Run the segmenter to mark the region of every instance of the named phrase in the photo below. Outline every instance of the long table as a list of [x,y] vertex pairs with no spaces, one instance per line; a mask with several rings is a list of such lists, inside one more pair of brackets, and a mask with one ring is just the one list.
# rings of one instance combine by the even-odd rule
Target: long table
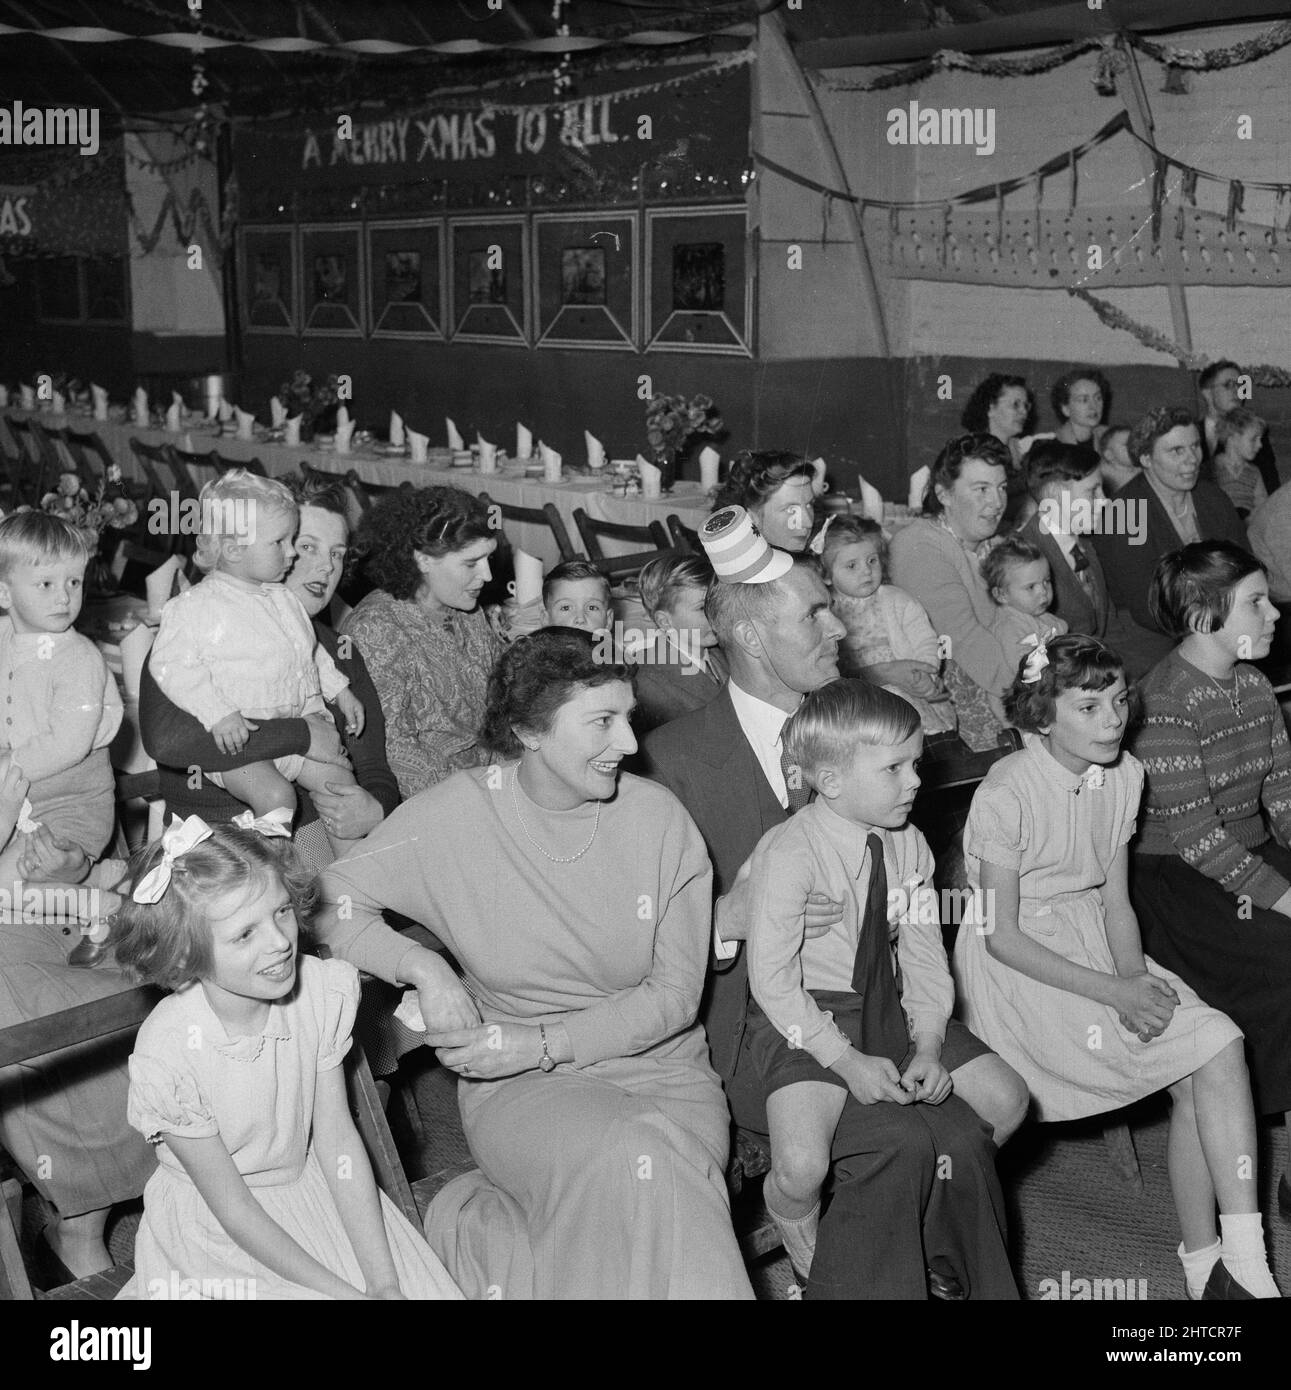
[[[710,509],[709,499],[699,483],[680,481],[670,496],[654,499],[613,494],[604,479],[572,475],[562,484],[551,484],[512,468],[486,475],[474,469],[433,467],[374,450],[337,454],[333,448],[306,444],[294,447],[270,440],[246,441],[214,433],[214,426],[202,423],[174,432],[117,421],[95,421],[90,414],[30,412],[12,406],[4,413],[18,419],[34,418],[52,428],[69,427],[78,432],[96,431],[126,479],[146,481],[129,444],[132,437],[154,446],[167,443],[183,448],[188,435],[196,453],[217,449],[222,457],[244,463],[257,458],[272,478],[297,473],[302,462],[322,471],[344,474],[352,468],[366,484],[390,488],[410,481],[416,486],[453,485],[477,495],[485,492],[493,501],[535,509],[554,502],[576,549],[582,549],[572,514],[581,507],[594,519],[641,526],[675,513],[693,530]],[[505,530],[512,545],[530,552],[548,569],[561,559],[549,528],[506,522]],[[604,553],[615,556],[641,548],[630,542],[603,541]]]

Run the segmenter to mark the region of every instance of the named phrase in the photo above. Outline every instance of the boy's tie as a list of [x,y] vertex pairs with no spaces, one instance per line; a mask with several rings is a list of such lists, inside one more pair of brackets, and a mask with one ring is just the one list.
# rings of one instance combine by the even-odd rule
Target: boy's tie
[[887,882],[882,841],[878,835],[871,833],[867,840],[871,871],[852,978],[852,991],[863,998],[859,1050],[866,1055],[888,1057],[898,1067],[910,1049],[909,1031],[893,969],[887,915]]
[[1072,563],[1075,574],[1085,592],[1092,595],[1092,583],[1089,573],[1090,564],[1089,557],[1078,540],[1073,543],[1071,551]]

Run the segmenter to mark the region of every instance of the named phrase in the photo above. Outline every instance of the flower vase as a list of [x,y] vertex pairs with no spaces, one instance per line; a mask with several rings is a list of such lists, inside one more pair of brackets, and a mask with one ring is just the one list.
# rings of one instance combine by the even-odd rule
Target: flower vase
[[88,561],[83,582],[84,595],[86,600],[100,599],[112,596],[118,592],[118,586],[108,560],[101,553],[95,552]]

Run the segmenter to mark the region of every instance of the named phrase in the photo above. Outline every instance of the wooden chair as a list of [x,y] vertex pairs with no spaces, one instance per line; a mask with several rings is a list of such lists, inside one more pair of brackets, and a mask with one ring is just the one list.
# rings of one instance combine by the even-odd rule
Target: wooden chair
[[494,501],[488,494],[482,492],[477,495],[480,502],[487,508],[496,508],[503,519],[539,527],[549,528],[555,540],[562,562],[581,558],[570,540],[562,517],[554,503],[548,502],[540,508],[528,508],[506,503]]
[[220,475],[235,469],[242,468],[260,477],[268,477],[262,462],[257,457],[244,461],[230,459],[220,454],[218,450],[212,449],[206,457],[209,462]]
[[17,496],[18,502],[38,506],[41,498],[53,485],[58,473],[62,470],[62,462],[42,426],[36,420],[8,417],[7,423],[21,455],[20,485]]
[[[589,559],[613,585],[635,575],[650,561],[675,552],[670,548],[668,534],[662,522],[653,519],[646,527],[592,519],[583,508],[574,510],[574,520]],[[645,545],[653,548],[618,557],[605,556],[600,544],[601,537]]]
[[677,514],[670,514],[667,518],[667,526],[674,547],[679,553],[700,555],[704,553],[697,531],[685,526]]

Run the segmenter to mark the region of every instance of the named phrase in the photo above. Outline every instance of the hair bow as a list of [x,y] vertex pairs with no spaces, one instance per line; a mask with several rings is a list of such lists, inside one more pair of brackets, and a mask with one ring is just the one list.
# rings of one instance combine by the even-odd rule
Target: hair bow
[[170,885],[174,863],[198,844],[212,836],[211,826],[194,814],[186,819],[175,818],[162,836],[162,857],[156,866],[146,874],[133,891],[132,898],[136,903],[148,905],[159,902]]
[[822,556],[826,534],[837,514],[833,512],[825,521],[819,531],[809,544],[809,551],[818,556]]
[[233,817],[231,823],[240,829],[257,832],[262,836],[268,838],[278,837],[291,838],[290,824],[293,813],[286,808],[275,808],[262,817],[257,817],[249,809]]
[[1030,634],[1023,639],[1023,645],[1034,643],[1034,648],[1026,658],[1020,680],[1025,684],[1034,684],[1040,680],[1043,669],[1049,665],[1049,660],[1045,640]]

